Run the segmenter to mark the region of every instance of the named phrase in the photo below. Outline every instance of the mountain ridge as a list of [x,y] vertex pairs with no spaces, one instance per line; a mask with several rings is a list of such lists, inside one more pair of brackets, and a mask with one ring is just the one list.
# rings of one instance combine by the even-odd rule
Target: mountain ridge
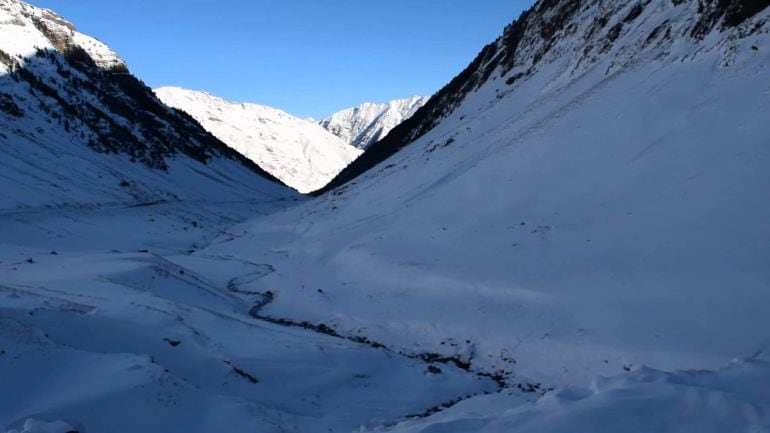
[[[566,31],[574,31],[575,26],[567,27],[568,20],[592,7],[581,0],[544,0],[536,3],[506,28],[496,41],[485,46],[469,66],[453,79],[411,117],[399,125],[381,140],[370,147],[367,154],[353,162],[325,187],[313,194],[319,195],[344,185],[370,170],[430,130],[442,119],[451,114],[460,102],[491,79],[503,79],[508,87],[534,74],[546,56],[553,55],[553,48]],[[613,50],[619,37],[646,11],[650,1],[637,1],[620,4],[604,1],[594,5],[604,10],[591,16],[592,24],[585,32],[585,41],[581,43],[576,61],[571,74],[575,74],[600,58],[609,55],[617,55],[617,50]],[[766,0],[672,0],[672,8],[689,8],[697,18],[680,29],[682,36],[694,40],[702,40],[706,34],[714,30],[720,32],[736,27],[765,9],[770,3]],[[670,39],[672,30],[670,21],[663,20],[642,38],[641,51],[648,49],[652,43]]]

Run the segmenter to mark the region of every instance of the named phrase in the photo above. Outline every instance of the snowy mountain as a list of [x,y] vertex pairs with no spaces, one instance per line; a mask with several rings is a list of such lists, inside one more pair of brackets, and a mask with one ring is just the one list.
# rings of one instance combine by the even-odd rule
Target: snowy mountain
[[269,107],[253,104],[231,102],[207,93],[172,87],[165,87],[154,90],[158,97],[166,104],[184,111],[196,119],[212,134],[288,185],[303,193],[315,191],[323,187],[346,166],[361,154],[361,150],[349,145],[312,122],[295,117],[283,111]]
[[[431,130],[449,115],[467,98],[473,98],[485,84],[503,97],[511,94],[525,78],[531,83],[536,72],[547,67],[572,69],[551,73],[558,81],[542,83],[544,93],[565,88],[590,68],[596,68],[599,61],[607,67],[605,81],[609,81],[617,71],[649,60],[677,62],[703,49],[705,43],[717,44],[707,38],[716,32],[735,28],[767,7],[767,1],[717,0],[674,0],[668,6],[655,2],[599,2],[591,8],[578,0],[541,1],[509,26],[497,40],[486,46],[467,68],[441,90],[410,118],[398,126],[388,135],[342,172],[323,191],[328,191],[353,179],[380,163]],[[651,16],[658,20],[652,28],[638,26],[640,15]],[[671,19],[667,15],[673,13],[684,21],[676,34]],[[687,41],[699,41],[682,48],[674,39],[681,36]],[[591,20],[590,26],[576,24],[576,16]],[[730,33],[718,33],[725,38],[739,38]],[[584,41],[575,36],[578,29],[583,31]],[[724,63],[732,63],[731,54],[725,54]],[[522,95],[518,92],[515,97],[527,96],[535,102],[535,95]],[[760,30],[750,30],[750,35],[757,34]],[[730,42],[719,39],[723,46]]]
[[[69,62],[44,60],[37,79],[4,79],[0,98],[3,166],[16,171],[0,175],[4,199],[0,222],[0,384],[0,430],[32,432],[370,432],[416,433],[517,432],[770,432],[770,315],[770,168],[770,11],[767,2],[728,0],[599,0],[541,0],[512,24],[457,77],[338,176],[326,194],[305,200],[241,167],[222,144],[208,152],[194,145],[207,136],[188,118],[170,110],[158,129],[142,128],[142,118],[125,124],[130,136],[117,136],[101,154],[58,126],[64,114],[47,115],[40,106],[76,98],[54,82],[79,73]],[[112,171],[179,194],[181,199],[148,203],[121,197],[116,206],[53,207],[54,199],[94,202],[114,193]],[[115,58],[102,54],[100,71],[87,70],[96,88],[82,94],[94,108],[118,94],[118,109],[102,110],[116,122],[140,108],[131,93],[116,93],[121,74],[104,70]],[[0,0],[3,53],[32,35],[48,44],[32,19],[49,13],[19,3]],[[181,135],[180,140],[129,146],[158,130]],[[49,206],[7,209],[33,200]],[[91,122],[85,132],[109,126],[104,122]],[[230,188],[243,179],[244,194]],[[84,100],[76,112],[90,109]]]
[[429,97],[415,96],[410,98],[395,100],[384,103],[366,103],[340,111],[323,120],[319,124],[328,131],[339,137],[344,141],[360,149],[365,149],[388,134],[391,130],[411,116],[428,101]]
[[225,199],[291,196],[286,188],[275,183],[275,179],[204,131],[193,119],[162,104],[144,84],[129,73],[126,64],[104,44],[76,31],[73,25],[51,11],[37,8],[15,0],[0,0],[0,144],[0,170],[3,174],[0,195],[0,209],[115,203],[131,204],[171,200],[211,198]]
[[[252,287],[259,292],[269,290],[276,296],[263,313],[282,320],[326,325],[341,335],[365,339],[399,352],[445,361],[503,379],[509,391],[483,398],[472,398],[432,417],[407,421],[392,430],[401,432],[530,431],[764,431],[770,428],[767,386],[770,318],[764,311],[770,300],[770,225],[770,122],[766,121],[770,104],[770,11],[767,2],[650,0],[646,2],[543,0],[515,21],[460,74],[415,114],[348,167],[319,199],[244,225],[235,239],[209,247],[208,254],[249,256],[251,261],[269,263],[277,269]],[[267,250],[279,238],[280,252]]]

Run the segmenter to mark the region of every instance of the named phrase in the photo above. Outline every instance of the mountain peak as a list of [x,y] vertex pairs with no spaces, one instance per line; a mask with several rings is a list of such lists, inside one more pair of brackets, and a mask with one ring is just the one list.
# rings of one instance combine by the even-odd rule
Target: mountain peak
[[32,6],[24,2],[16,0],[0,0],[0,22],[6,23],[16,27],[15,31],[10,27],[5,29],[7,33],[13,33],[13,37],[5,39],[9,42],[0,46],[6,54],[28,57],[36,52],[36,50],[46,46],[55,50],[65,56],[76,57],[86,55],[97,66],[102,69],[114,72],[129,72],[126,63],[110,48],[105,44],[91,37],[77,31],[74,25],[53,11]]
[[394,100],[382,103],[367,102],[338,112],[319,122],[320,125],[346,142],[361,149],[365,149],[383,137],[399,124],[411,116],[428,101],[429,97],[419,96]]

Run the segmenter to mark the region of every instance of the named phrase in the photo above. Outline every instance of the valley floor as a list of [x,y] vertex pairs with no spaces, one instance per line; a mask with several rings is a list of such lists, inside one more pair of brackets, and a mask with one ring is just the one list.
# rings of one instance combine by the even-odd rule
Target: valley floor
[[289,204],[281,201],[274,203],[153,203],[140,206],[11,212],[0,215],[0,229],[4,235],[0,251],[0,359],[0,427],[25,431],[67,431],[70,427],[85,432],[132,431],[327,432],[371,428],[391,424],[444,403],[498,390],[496,382],[447,364],[432,370],[424,360],[312,330],[265,321],[248,314],[265,296],[242,287],[274,271],[272,265],[207,254],[202,248],[214,237],[230,238],[229,226],[248,215],[268,213]]
[[[474,349],[465,341],[442,341],[453,348],[442,355],[432,352],[434,346],[413,340],[414,330],[382,345],[364,333],[352,334],[332,323],[276,316],[270,301],[283,296],[279,287],[267,291],[263,283],[283,265],[250,259],[263,255],[286,256],[293,254],[269,237],[236,255],[224,252],[248,233],[247,227],[282,220],[282,215],[310,211],[314,206],[287,201],[268,203],[168,203],[12,212],[0,215],[0,229],[4,235],[0,251],[0,378],[0,428],[29,432],[166,432],[170,431],[305,432],[393,431],[398,432],[498,432],[651,431],[754,432],[770,432],[770,363],[763,352],[713,371],[663,371],[636,366],[610,379],[597,379],[577,385],[532,382],[513,374],[497,376],[494,371],[473,365]],[[334,298],[335,293],[314,286],[305,296]],[[267,216],[239,224],[247,214]],[[358,314],[366,315],[370,306],[361,303]]]

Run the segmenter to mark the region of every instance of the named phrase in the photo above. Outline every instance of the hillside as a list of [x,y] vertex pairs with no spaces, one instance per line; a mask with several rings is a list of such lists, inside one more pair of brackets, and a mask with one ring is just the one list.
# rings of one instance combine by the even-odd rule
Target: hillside
[[130,74],[127,65],[104,44],[76,31],[74,26],[53,12],[11,0],[3,0],[0,4],[0,109],[0,170],[3,174],[0,206],[2,210],[55,206],[136,204],[149,202],[209,198],[231,200],[262,196],[268,199],[292,195],[277,180],[206,132],[191,117],[164,106],[142,82]]
[[286,184],[303,193],[314,191],[324,186],[340,171],[361,154],[360,150],[346,143],[314,123],[291,115],[281,110],[255,104],[230,102],[210,94],[173,87],[164,87],[154,91],[164,103],[184,111],[200,122],[209,132]]

